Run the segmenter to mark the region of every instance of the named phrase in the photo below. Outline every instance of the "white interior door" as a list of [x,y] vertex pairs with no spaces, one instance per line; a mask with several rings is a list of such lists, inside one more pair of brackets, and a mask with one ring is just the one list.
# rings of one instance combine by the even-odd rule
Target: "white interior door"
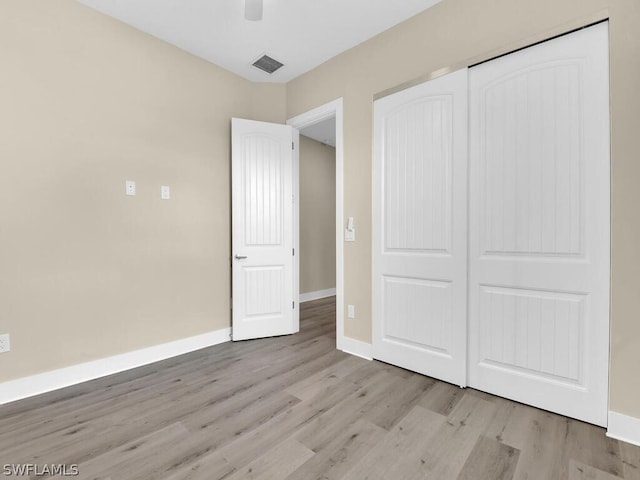
[[299,319],[294,301],[294,186],[293,129],[289,126],[233,118],[232,123],[232,305],[233,309],[232,340],[240,340],[295,333],[299,330]]
[[600,425],[606,425],[608,375],[610,251],[609,186],[608,26],[604,23],[517,52],[470,69],[470,209],[469,357],[469,386]]
[[462,386],[466,385],[467,225],[467,69],[441,77],[376,101],[374,107],[374,293],[373,354],[374,358]]

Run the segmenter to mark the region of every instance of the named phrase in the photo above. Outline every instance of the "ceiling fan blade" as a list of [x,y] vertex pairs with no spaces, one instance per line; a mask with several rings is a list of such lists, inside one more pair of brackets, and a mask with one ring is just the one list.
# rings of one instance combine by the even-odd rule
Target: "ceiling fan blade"
[[263,12],[263,0],[245,0],[245,19],[251,21],[257,21],[262,20]]

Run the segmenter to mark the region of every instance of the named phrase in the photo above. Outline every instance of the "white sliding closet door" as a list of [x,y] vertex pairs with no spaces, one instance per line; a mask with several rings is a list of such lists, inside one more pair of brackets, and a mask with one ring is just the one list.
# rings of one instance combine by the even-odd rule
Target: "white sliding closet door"
[[466,374],[467,192],[467,72],[466,68],[376,101],[374,107],[374,297],[373,350],[374,358],[459,385],[466,385]]
[[471,68],[469,72],[470,132],[470,175],[469,386],[596,424],[606,425],[608,377],[610,256],[610,186],[608,78],[608,24],[602,23]]

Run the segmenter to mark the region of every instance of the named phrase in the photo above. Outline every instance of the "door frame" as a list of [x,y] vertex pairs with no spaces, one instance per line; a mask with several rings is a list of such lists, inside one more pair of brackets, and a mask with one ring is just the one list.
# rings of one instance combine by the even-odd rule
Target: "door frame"
[[[344,141],[343,132],[343,97],[332,101],[298,115],[287,120],[286,124],[294,127],[295,144],[299,146],[298,136],[301,129],[313,125],[330,118],[335,117],[336,121],[336,155],[335,164],[336,204],[335,220],[336,230],[336,348],[344,351],[344,258],[343,231],[343,190],[344,180],[343,167],[344,163],[343,150]],[[293,174],[294,190],[294,248],[299,252],[299,148],[295,148],[294,157]],[[299,254],[294,257],[294,297],[297,307],[299,304]]]

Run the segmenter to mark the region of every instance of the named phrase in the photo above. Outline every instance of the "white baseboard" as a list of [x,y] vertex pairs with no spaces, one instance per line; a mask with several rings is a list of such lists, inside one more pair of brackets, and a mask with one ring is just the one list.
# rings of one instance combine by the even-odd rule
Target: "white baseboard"
[[328,297],[336,295],[336,288],[331,288],[333,289],[329,289],[311,292],[305,293],[301,293],[299,296],[299,303],[303,303],[309,301]]
[[372,345],[368,343],[362,342],[349,337],[343,336],[339,345],[338,348],[346,353],[361,357],[367,360],[372,360]]
[[608,415],[608,424],[606,436],[635,445],[640,446],[640,419],[615,412],[609,410]]
[[52,371],[0,383],[0,404],[11,402],[113,374],[207,347],[230,341],[230,327],[220,330],[146,348]]

